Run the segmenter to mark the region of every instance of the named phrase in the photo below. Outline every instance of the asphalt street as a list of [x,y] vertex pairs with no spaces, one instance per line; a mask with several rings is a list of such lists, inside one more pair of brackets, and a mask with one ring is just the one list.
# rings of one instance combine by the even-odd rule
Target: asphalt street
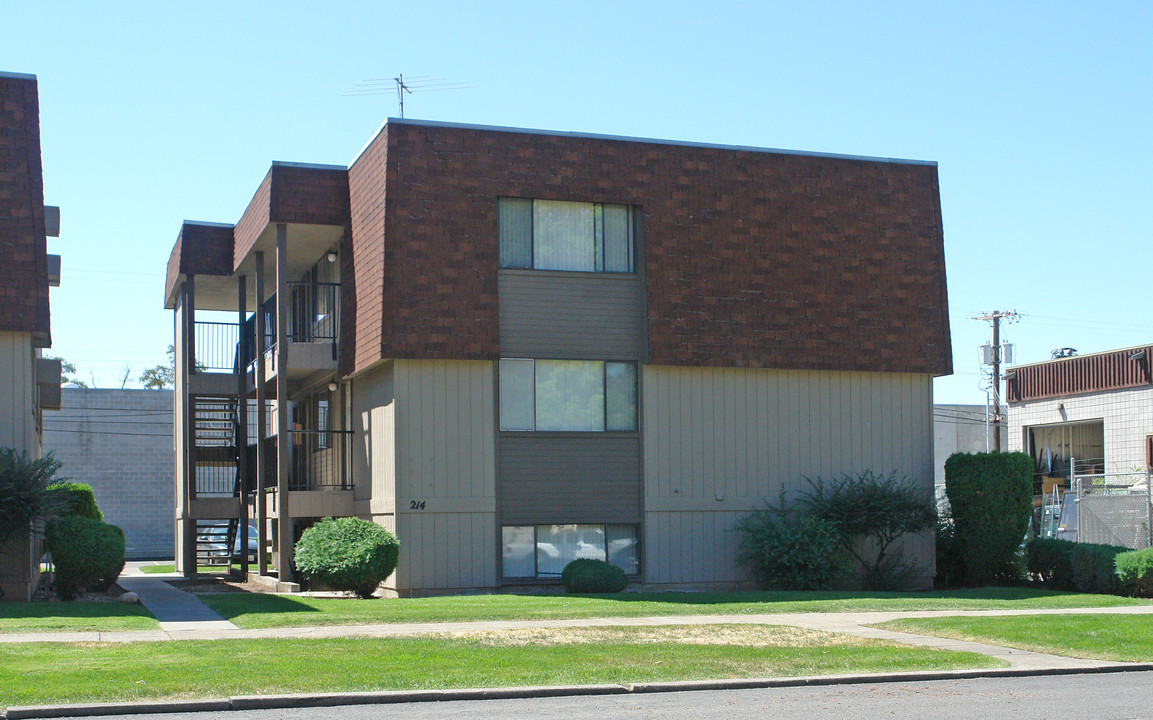
[[882,718],[896,720],[1006,718],[1029,720],[1109,720],[1153,717],[1153,671],[1040,677],[994,678],[924,682],[877,683],[748,690],[732,690],[506,700],[461,701],[204,713],[104,716],[137,720],[162,717],[166,720],[272,720],[402,718],[409,720],[532,718],[542,720],[632,720],[640,718],[726,720],[806,720]]

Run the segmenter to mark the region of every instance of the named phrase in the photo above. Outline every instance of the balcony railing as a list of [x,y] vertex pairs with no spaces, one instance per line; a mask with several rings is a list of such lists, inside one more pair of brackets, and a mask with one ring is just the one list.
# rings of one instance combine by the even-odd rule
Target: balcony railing
[[335,283],[293,282],[288,284],[290,299],[288,337],[293,342],[301,343],[322,342],[335,342],[338,338],[339,326],[340,285]]
[[196,321],[194,332],[194,349],[195,359],[192,372],[234,372],[236,365],[236,353],[239,336],[239,327],[236,323],[206,322]]
[[291,430],[290,435],[292,446],[292,472],[289,483],[290,490],[352,490],[351,461],[351,431],[319,430]]

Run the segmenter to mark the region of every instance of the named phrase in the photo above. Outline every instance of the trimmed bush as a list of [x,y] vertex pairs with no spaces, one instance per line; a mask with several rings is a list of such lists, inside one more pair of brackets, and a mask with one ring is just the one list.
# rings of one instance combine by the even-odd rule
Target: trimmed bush
[[916,563],[903,557],[896,543],[901,537],[933,528],[938,518],[931,486],[919,486],[915,481],[895,473],[879,474],[867,470],[856,475],[845,474],[831,479],[808,480],[810,490],[802,495],[801,505],[809,515],[833,524],[839,532],[843,549],[858,562],[866,589],[891,590],[908,588],[921,571]]
[[1153,548],[1120,553],[1115,558],[1116,570],[1121,587],[1124,592],[1142,597],[1153,597]]
[[54,521],[48,526],[45,537],[45,547],[51,554],[55,570],[54,586],[58,596],[63,600],[69,600],[87,590],[105,591],[118,577],[124,566],[125,541],[123,531],[118,527],[82,516],[67,516]]
[[966,583],[970,585],[985,585],[1014,574],[1014,565],[1018,549],[1027,531],[1032,511],[1032,484],[1033,462],[1028,454],[1017,452],[1011,453],[994,452],[990,453],[954,453],[945,463],[946,489],[966,574]]
[[759,585],[765,589],[792,590],[825,590],[843,585],[849,573],[849,557],[844,549],[843,539],[835,523],[800,512],[787,510],[780,506],[767,505],[764,509],[743,517],[734,528],[743,534],[738,550],[738,561],[749,568]]
[[397,564],[400,544],[395,535],[377,524],[355,517],[327,518],[306,529],[295,547],[295,563],[298,570],[308,577],[336,590],[352,591],[362,598],[370,598],[377,586],[391,575]]
[[1103,594],[1118,594],[1122,589],[1122,583],[1118,575],[1117,558],[1130,552],[1127,547],[1073,542],[1055,539],[1033,539],[1026,545],[1027,571],[1044,585],[1058,589]]
[[620,568],[605,561],[594,559],[578,559],[570,562],[563,569],[561,578],[567,593],[597,593],[604,594],[621,592],[626,586],[628,581],[625,572]]
[[92,487],[88,485],[71,481],[52,484],[48,489],[51,493],[56,493],[61,499],[63,506],[61,515],[74,515],[99,521],[103,519],[103,514],[98,508]]

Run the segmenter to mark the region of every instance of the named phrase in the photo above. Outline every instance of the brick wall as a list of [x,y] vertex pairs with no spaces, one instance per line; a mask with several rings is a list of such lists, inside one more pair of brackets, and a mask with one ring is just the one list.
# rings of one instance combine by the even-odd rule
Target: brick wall
[[648,301],[649,359],[653,364],[943,373],[951,372],[939,190],[935,166],[571,136],[428,125],[392,121],[350,169],[356,312],[354,367],[361,369],[380,357],[481,359],[497,357],[497,197],[506,196],[629,204],[641,208]]
[[52,451],[63,464],[60,474],[74,481],[91,485],[106,521],[122,528],[125,532],[128,558],[172,557],[174,552],[174,502],[173,396],[171,391],[76,389],[64,388],[62,392],[62,408],[44,416],[44,451]]
[[38,346],[50,346],[50,326],[46,247],[37,83],[34,77],[0,75],[0,331],[32,332]]

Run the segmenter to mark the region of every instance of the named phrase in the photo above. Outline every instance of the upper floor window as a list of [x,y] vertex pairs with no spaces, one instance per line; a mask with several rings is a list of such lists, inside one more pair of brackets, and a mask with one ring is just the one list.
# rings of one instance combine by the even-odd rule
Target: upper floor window
[[589,361],[516,359],[501,359],[499,367],[500,385],[500,429],[506,431],[632,431],[637,429],[637,385],[636,363]]
[[628,273],[634,272],[634,243],[630,207],[623,205],[509,198],[500,198],[499,205],[500,267],[545,270]]

